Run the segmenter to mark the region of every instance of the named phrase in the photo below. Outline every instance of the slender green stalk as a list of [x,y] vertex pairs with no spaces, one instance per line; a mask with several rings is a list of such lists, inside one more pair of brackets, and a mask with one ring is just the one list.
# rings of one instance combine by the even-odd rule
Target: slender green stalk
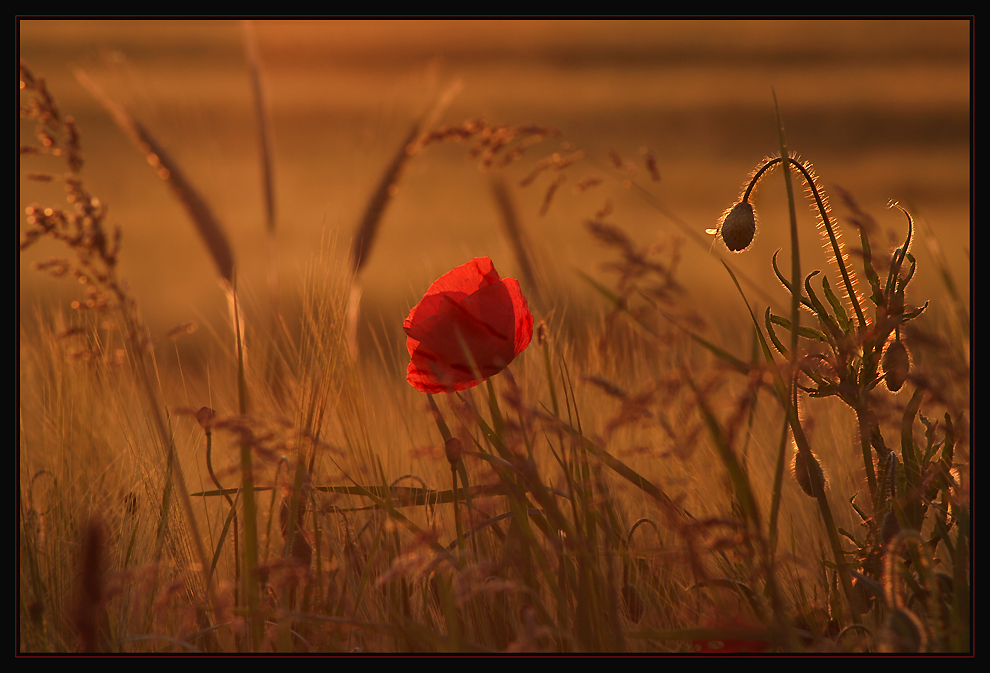
[[459,499],[457,495],[457,468],[453,465],[451,469],[453,498],[452,502],[456,534],[458,548],[463,552],[465,547],[465,543],[459,509]]
[[[233,526],[234,552],[235,564],[235,574],[236,582],[240,584],[240,565],[236,509],[235,502],[227,492],[223,494],[230,508],[230,514],[221,534],[210,570],[211,577],[218,559],[219,553],[223,546],[230,521],[232,516]],[[217,489],[222,492],[223,488],[212,466],[212,425],[208,423],[203,426],[206,437],[206,461],[209,474]]]
[[[812,465],[814,458],[808,441],[801,427],[796,408],[786,396],[789,386],[785,384],[778,369],[773,364],[773,356],[759,327],[758,322],[732,270],[725,266],[744,301],[758,331],[763,351],[771,370],[780,403],[784,409],[799,451],[805,452],[807,464]],[[852,582],[844,556],[837,530],[821,477],[816,470],[809,470],[813,494],[818,502],[822,518],[831,547],[835,564],[840,570],[839,575],[848,603],[852,603]],[[853,611],[853,620],[858,623],[858,618]]]
[[[795,200],[789,167],[789,162],[782,162],[784,179],[788,203],[792,262],[791,269],[791,336],[790,349],[792,370],[796,371],[798,360],[798,342],[800,326],[800,298],[801,276],[800,253]],[[775,468],[774,483],[768,535],[771,554],[775,549],[777,534],[777,524],[783,473],[786,460],[786,432],[787,422],[785,418],[783,435],[779,444],[777,462]],[[783,120],[775,92],[773,91],[774,101],[777,117],[781,158],[788,156]],[[790,376],[789,381],[791,388],[788,395],[790,400],[797,380]]]
[[[796,405],[797,387],[797,371],[799,362],[798,343],[800,328],[800,292],[801,272],[799,238],[797,225],[796,202],[788,162],[783,163],[783,174],[788,204],[792,261],[791,270],[791,286],[794,290],[791,294],[791,367],[795,375],[789,378],[790,389],[788,399],[793,399]],[[772,513],[768,538],[767,557],[768,588],[770,589],[774,612],[774,619],[778,626],[782,626],[781,601],[776,589],[775,559],[778,513],[775,509]],[[786,461],[786,434],[787,422],[785,421],[778,449],[778,456],[775,468],[773,501],[775,506],[779,507],[784,465]],[[774,106],[776,111],[781,157],[788,157],[783,117],[776,95],[773,89]]]
[[[242,592],[246,605],[251,651],[257,651],[260,646],[263,632],[263,622],[258,611],[260,600],[260,590],[257,573],[258,565],[258,547],[257,514],[254,485],[252,447],[248,442],[242,441],[240,447],[241,491],[243,499],[244,537],[243,543],[242,580]],[[238,363],[237,379],[240,415],[246,416],[248,412],[247,385],[239,312],[236,290],[231,286],[231,293]]]

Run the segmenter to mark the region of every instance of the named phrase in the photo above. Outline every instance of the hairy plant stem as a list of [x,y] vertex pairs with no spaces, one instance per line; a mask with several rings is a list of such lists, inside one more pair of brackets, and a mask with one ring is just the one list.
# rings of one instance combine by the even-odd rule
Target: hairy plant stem
[[[787,163],[797,169],[802,175],[814,198],[831,244],[832,252],[841,275],[845,289],[855,312],[861,329],[865,329],[867,322],[857,295],[852,285],[852,281],[843,259],[828,211],[821,196],[820,191],[813,177],[805,166],[793,158],[787,157]],[[783,157],[777,157],[767,161],[753,176],[741,201],[746,202],[755,186],[764,173],[773,167],[784,162]]]
[[[788,156],[784,142],[782,124],[779,124],[781,133],[781,156],[768,160],[753,175],[742,198],[743,203],[748,201],[754,188],[764,174],[779,163],[784,166],[791,222],[792,262],[791,302],[792,326],[791,351],[793,365],[797,363],[798,310],[801,282],[793,191],[791,187],[788,168],[792,166],[800,172],[814,198],[829,239],[835,261],[840,273],[847,296],[856,314],[860,332],[865,334],[867,322],[847,268],[827,209],[815,179],[803,164]],[[846,599],[851,605],[852,589],[851,577],[846,566],[838,534],[820,475],[810,469],[812,492],[818,503]],[[782,400],[797,447],[809,465],[814,461],[810,446],[800,426],[796,404],[796,368],[788,384],[789,393],[786,400]],[[861,443],[868,480],[871,486],[871,496],[876,494],[876,485],[870,443],[872,429],[868,421],[868,404],[865,398],[866,391],[859,382],[863,393],[862,404],[853,404],[860,422]],[[777,508],[771,507],[771,544],[775,543]],[[776,490],[779,480],[775,479],[775,505],[780,501]],[[782,471],[782,463],[779,456],[777,468]]]

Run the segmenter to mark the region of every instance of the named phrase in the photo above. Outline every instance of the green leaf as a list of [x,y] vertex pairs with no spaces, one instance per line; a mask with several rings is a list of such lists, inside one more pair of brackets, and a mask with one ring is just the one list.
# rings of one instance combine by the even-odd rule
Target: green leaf
[[232,521],[237,511],[237,503],[240,494],[238,489],[237,495],[234,501],[234,505],[230,509],[224,523],[213,557],[209,573],[212,577],[220,557]]
[[908,221],[908,230],[904,244],[895,250],[889,271],[886,285],[887,293],[891,292],[896,286],[897,279],[903,262],[910,246],[913,229],[913,221],[910,214],[906,210],[895,203],[894,206],[899,208],[905,215]]
[[872,256],[870,243],[865,228],[861,227],[860,232],[861,243],[863,252],[864,268],[865,274],[873,291],[871,299],[877,306],[884,306],[885,304],[878,274],[872,264]]
[[955,431],[950,414],[946,411],[944,418],[946,427],[944,437],[944,441],[940,459],[948,470],[952,465],[955,438]]
[[783,345],[777,337],[772,326],[772,315],[769,307],[767,307],[765,314],[765,323],[768,334],[773,344],[778,351],[780,353],[786,357],[788,353],[787,349]]
[[811,287],[811,278],[820,273],[820,270],[815,270],[805,280],[805,286],[808,293],[812,308],[822,325],[824,325],[831,335],[831,343],[834,345],[843,334],[839,328],[838,324],[833,320],[824,306],[817,297]]
[[908,494],[916,494],[912,496],[908,508],[909,526],[917,530],[921,530],[921,496],[920,489],[922,476],[919,453],[913,437],[913,429],[914,421],[923,400],[925,391],[923,388],[918,388],[908,404],[902,419],[901,428],[901,451]]
[[[737,358],[726,351],[713,344],[694,332],[682,327],[672,320],[670,321],[688,334],[688,336],[714,354],[714,355],[728,364],[737,371],[747,376],[751,369],[750,365]],[[670,320],[670,317],[662,312],[660,313]]]
[[916,267],[916,259],[911,253],[907,253],[906,257],[911,264],[909,270],[900,285],[902,289],[909,283],[914,274]]
[[836,528],[841,536],[842,535],[855,544],[858,549],[863,549],[863,544],[855,538],[852,534],[841,527]]
[[726,470],[735,495],[746,519],[750,521],[754,531],[760,531],[760,518],[758,508],[746,468],[739,460],[729,440],[725,435],[721,426],[710,409],[704,397],[696,388],[692,379],[688,378],[688,383],[696,393],[698,405],[721,460]]
[[[796,292],[792,285],[781,273],[778,268],[776,258],[780,251],[779,249],[772,257],[772,267],[778,279],[792,295]],[[812,310],[812,306],[804,296],[800,296],[799,300],[804,306],[810,310]]]
[[[822,332],[811,327],[800,325],[798,331],[799,335],[806,338],[824,343],[830,343],[829,338]],[[793,331],[792,322],[781,316],[770,314],[768,308],[768,312],[771,322],[785,328],[789,331]]]
[[864,524],[869,522],[871,518],[855,503],[855,494],[850,499],[850,504],[859,516]]
[[828,282],[827,277],[823,274],[822,281],[823,289],[827,299],[832,308],[836,318],[842,330],[845,334],[849,334],[851,329],[852,324],[849,319],[847,314],[838,298],[834,294]]
[[768,345],[753,311],[735,275],[726,263],[723,260],[723,266],[729,274],[743,299],[749,312],[760,342],[763,353],[774,379],[774,386],[779,399],[786,409],[788,405],[788,399],[787,388],[777,367],[771,350]]
[[905,314],[902,319],[902,324],[917,317],[926,309],[929,303],[927,300],[924,305],[912,311]]

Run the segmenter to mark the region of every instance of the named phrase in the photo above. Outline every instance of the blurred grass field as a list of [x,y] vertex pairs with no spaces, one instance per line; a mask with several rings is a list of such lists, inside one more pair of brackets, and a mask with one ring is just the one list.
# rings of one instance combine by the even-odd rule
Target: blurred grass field
[[[969,23],[965,21],[605,21],[261,22],[256,27],[274,126],[279,251],[287,288],[325,234],[336,241],[342,265],[364,204],[383,168],[415,119],[452,80],[464,84],[439,123],[449,125],[480,116],[495,124],[535,123],[560,129],[562,139],[606,165],[610,149],[642,168],[639,148],[649,148],[657,158],[662,181],[645,183],[668,210],[697,232],[713,226],[746,175],[777,143],[770,87],[778,93],[792,149],[813,160],[826,185],[843,186],[885,225],[899,220],[884,208],[890,198],[910,206],[936,233],[962,291],[968,292],[970,137]],[[20,55],[60,93],[61,106],[85,128],[86,176],[126,232],[125,271],[152,325],[164,330],[221,307],[205,252],[182,210],[97,102],[73,78],[73,67],[87,68],[117,99],[130,104],[196,182],[232,238],[243,289],[261,293],[264,281],[263,227],[256,129],[239,22],[159,21],[23,21]],[[391,315],[411,305],[418,287],[474,255],[490,254],[510,276],[514,270],[485,174],[477,170],[462,147],[443,145],[416,155],[386,214],[364,281],[367,310]],[[581,178],[603,173],[587,163],[561,187],[545,217],[538,217],[549,176],[514,194],[530,237],[561,288],[574,286],[573,268],[592,267],[601,253],[582,229],[582,220],[612,200],[615,220],[645,245],[679,230],[617,179],[577,196],[571,192]],[[689,240],[681,279],[705,302],[719,301],[725,287],[717,259]],[[767,254],[786,245],[782,200],[766,195],[757,247]],[[22,299],[66,289],[21,266]],[[734,260],[770,289],[776,284],[751,256]],[[22,182],[21,200],[28,204],[47,192]],[[805,260],[822,259],[815,241],[805,238]],[[557,149],[552,141],[530,150],[535,159]],[[936,278],[929,265],[920,269],[919,287]],[[510,184],[525,173],[505,171]]]
[[[877,220],[873,255],[884,261],[905,238],[905,214],[886,205],[895,199],[914,216],[916,270],[905,301],[909,309],[931,303],[909,328],[915,389],[927,391],[922,416],[944,424],[929,432],[926,464],[952,443],[943,413],[956,424],[953,548],[932,544],[943,598],[962,585],[968,505],[971,242],[971,23],[965,20],[663,21],[253,21],[273,125],[280,301],[291,348],[270,324],[261,164],[241,21],[24,21],[20,25],[20,56],[80,127],[84,182],[124,231],[119,269],[154,342],[154,387],[142,382],[139,342],[96,313],[69,309],[83,288],[32,268],[65,249],[42,239],[19,256],[22,610],[24,651],[77,651],[82,549],[105,549],[102,639],[117,651],[169,652],[195,648],[348,651],[544,650],[691,652],[754,622],[761,599],[772,605],[759,630],[781,649],[841,651],[860,622],[846,610],[820,515],[792,478],[774,482],[783,416],[768,392],[771,368],[761,366],[748,312],[720,259],[731,262],[755,311],[788,315],[789,298],[768,263],[776,250],[789,259],[788,200],[778,172],[762,182],[754,200],[761,224],[752,248],[737,256],[707,235],[762,159],[780,151],[772,93],[779,100],[790,150],[813,162],[848,245],[859,242],[842,189]],[[497,457],[466,460],[472,485],[528,483],[533,500],[478,498],[467,512],[447,504],[401,508],[410,526],[391,509],[337,511],[369,500],[306,489],[353,484],[450,489],[451,470],[425,397],[407,385],[403,320],[433,279],[476,256],[490,256],[502,277],[518,277],[548,341],[538,339],[495,379],[507,425],[499,430],[482,388],[436,398],[451,430],[510,462],[529,450],[532,462],[505,472]],[[434,130],[481,118],[493,125],[551,127],[559,131],[505,167],[483,170],[469,143],[432,142],[411,156],[390,198],[360,279],[363,294],[357,367],[350,364],[344,330],[352,240],[380,177],[418,118],[457,87]],[[182,206],[75,74],[80,68],[151,130],[217,214],[232,246],[247,342],[246,384],[241,388],[227,302],[212,259]],[[167,504],[175,474],[183,473],[190,493],[213,489],[194,411],[213,406],[223,421],[211,451],[220,479],[230,487],[244,476],[237,445],[252,447],[258,485],[256,550],[267,580],[260,612],[240,578],[242,557],[223,528],[228,506],[221,497],[193,497],[192,512]],[[836,526],[879,545],[877,522],[862,522],[848,502],[869,502],[855,413],[836,399],[800,399],[801,420],[825,469]],[[663,309],[751,368],[747,377],[664,321],[649,296],[634,294],[626,315],[609,304],[622,257],[587,225],[593,219],[614,225],[660,264],[677,264]],[[775,570],[760,566],[763,528],[744,529],[739,490],[718,434],[726,432],[764,515],[777,494],[782,498]],[[888,444],[926,447],[920,419],[902,427],[914,397],[877,391],[870,402]],[[20,230],[29,228],[25,206],[65,205],[63,185],[25,180],[25,172],[65,170],[57,157],[21,158]],[[961,623],[968,585],[936,616],[932,597],[923,631],[934,646],[961,648]],[[534,259],[540,288],[529,286],[492,188],[504,182]],[[805,199],[797,198],[803,274],[822,268],[838,284]],[[890,625],[900,607],[864,614],[876,647],[926,649]],[[649,480],[698,519],[681,529],[628,470]],[[777,576],[783,597],[726,597],[724,579],[754,587]],[[314,557],[306,566],[291,546],[289,507],[305,496],[297,531]],[[565,170],[530,174],[544,157],[578,151],[584,156]],[[196,534],[220,562],[206,598]],[[570,494],[559,505],[536,499],[534,481]],[[483,524],[467,549],[450,542],[462,525]],[[169,440],[155,434],[154,404],[167,411]],[[34,123],[21,120],[21,145],[34,143]],[[250,621],[264,612],[267,631],[250,635]],[[106,540],[89,543],[94,522],[103,521]],[[289,364],[285,380],[271,374],[280,356]],[[934,569],[906,579],[928,585]],[[174,444],[179,472],[165,459]],[[859,570],[879,576],[870,557]]]

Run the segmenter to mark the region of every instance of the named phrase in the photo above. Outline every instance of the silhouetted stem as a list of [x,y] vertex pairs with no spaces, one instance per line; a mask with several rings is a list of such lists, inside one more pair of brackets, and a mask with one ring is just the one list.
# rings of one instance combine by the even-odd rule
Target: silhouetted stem
[[[788,164],[796,168],[803,176],[811,192],[814,197],[827,232],[835,259],[841,275],[845,289],[855,311],[861,328],[866,327],[866,319],[852,284],[851,278],[847,269],[826,207],[820,193],[818,186],[808,170],[799,162],[792,158],[788,157]],[[750,181],[742,200],[746,202],[762,175],[775,165],[783,162],[783,158],[778,157],[770,160],[756,172]]]

